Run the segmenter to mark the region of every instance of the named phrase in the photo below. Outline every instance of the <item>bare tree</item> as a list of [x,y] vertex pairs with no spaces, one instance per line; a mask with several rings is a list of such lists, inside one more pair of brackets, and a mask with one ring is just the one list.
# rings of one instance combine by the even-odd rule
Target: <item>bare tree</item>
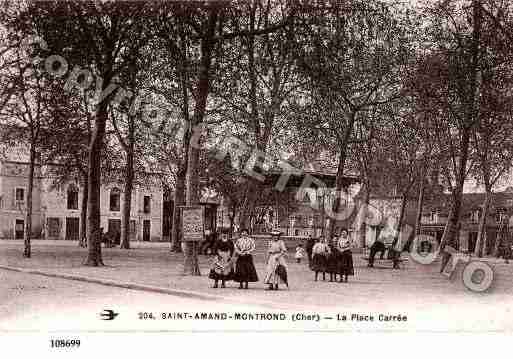
[[[348,3],[331,2],[327,5],[320,5],[317,11],[309,11],[305,21],[310,22],[310,26],[305,26],[304,31],[298,32],[296,37],[300,51],[296,56],[303,73],[310,81],[309,86],[316,102],[325,109],[325,128],[329,129],[336,142],[338,162],[335,192],[341,194],[349,146],[354,137],[354,129],[358,121],[366,119],[365,112],[375,107],[387,104],[397,99],[402,70],[409,56],[409,41],[407,29],[411,28],[406,18],[401,16],[402,9],[376,1],[352,1]],[[338,194],[331,209],[334,214],[339,212],[341,200]],[[330,221],[329,236],[333,231],[335,221]]]

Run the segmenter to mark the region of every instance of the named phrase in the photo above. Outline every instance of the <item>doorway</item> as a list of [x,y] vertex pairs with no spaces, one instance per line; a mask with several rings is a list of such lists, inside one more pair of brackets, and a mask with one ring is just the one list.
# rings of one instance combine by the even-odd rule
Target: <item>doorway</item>
[[65,240],[78,240],[79,238],[79,218],[73,217],[67,217],[66,220],[66,231]]
[[15,239],[23,239],[24,237],[24,220],[22,219],[16,219],[15,224]]
[[143,241],[150,241],[150,235],[151,225],[151,221],[149,220],[144,220],[143,223]]
[[121,224],[121,219],[109,219],[108,222],[108,232],[112,237],[113,235],[113,240],[115,245],[119,245],[120,244]]

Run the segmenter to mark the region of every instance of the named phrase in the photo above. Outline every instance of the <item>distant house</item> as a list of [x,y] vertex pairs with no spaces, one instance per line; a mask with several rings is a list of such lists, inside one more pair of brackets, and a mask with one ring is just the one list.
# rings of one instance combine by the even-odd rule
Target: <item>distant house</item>
[[[487,224],[485,230],[485,254],[492,254],[499,229],[507,231],[513,224],[510,218],[513,213],[513,192],[509,191],[493,193],[487,217]],[[458,249],[462,251],[474,251],[477,239],[479,222],[485,197],[485,193],[464,193],[462,201],[461,222],[459,233]],[[435,198],[424,203],[421,219],[420,233],[435,238],[440,244],[451,208],[451,194],[439,194]],[[382,230],[393,229],[399,217],[401,202],[400,198],[392,196],[372,196],[369,204],[380,213],[383,220],[378,224],[367,225],[366,246],[371,245],[378,236],[385,235]],[[417,199],[413,197],[408,199],[403,221],[404,227],[402,243],[413,238],[413,230],[417,213]]]
[[[78,240],[79,236],[81,205],[83,189],[78,183],[72,182],[56,187],[47,166],[36,166],[34,182],[33,201],[32,229],[34,238],[49,239]],[[0,161],[0,238],[9,239],[22,239],[24,235],[26,214],[28,163],[16,161]],[[159,182],[148,180],[146,186],[136,186],[132,196],[131,218],[129,227],[131,240],[156,241],[162,240],[163,218],[163,189]],[[123,205],[122,184],[110,184],[101,186],[101,225],[105,231],[120,232],[121,226],[121,212]]]
[[[510,190],[493,194],[487,216],[487,225],[485,231],[485,254],[491,254],[495,245],[498,231],[503,228],[507,230],[513,225],[510,218],[513,213],[513,194]],[[461,216],[460,240],[459,241],[460,250],[467,251],[474,251],[477,239],[479,222],[485,197],[485,193],[465,193],[463,196]],[[441,240],[450,212],[451,195],[446,195],[436,202],[429,202],[424,206],[421,223],[421,233],[431,235],[439,241]]]

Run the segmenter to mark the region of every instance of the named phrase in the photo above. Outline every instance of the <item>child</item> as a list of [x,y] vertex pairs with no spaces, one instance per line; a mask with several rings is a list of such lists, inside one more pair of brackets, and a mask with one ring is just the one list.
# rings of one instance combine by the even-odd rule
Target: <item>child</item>
[[295,258],[297,263],[300,263],[301,261],[301,259],[303,259],[305,255],[305,252],[301,244],[299,244],[296,248]]
[[218,288],[218,281],[221,280],[221,288],[225,288],[225,282],[232,279],[234,274],[233,271],[233,264],[231,259],[234,251],[234,247],[233,242],[229,239],[227,234],[223,234],[221,239],[216,242],[214,246],[214,250],[215,254],[210,273],[209,278],[215,281],[213,288]]

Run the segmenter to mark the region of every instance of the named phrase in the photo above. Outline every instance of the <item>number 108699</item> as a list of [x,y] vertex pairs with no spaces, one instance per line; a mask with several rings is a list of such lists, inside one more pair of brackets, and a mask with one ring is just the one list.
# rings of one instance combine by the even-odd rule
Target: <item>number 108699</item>
[[52,339],[51,338],[50,343],[51,348],[76,348],[80,347],[80,339]]

